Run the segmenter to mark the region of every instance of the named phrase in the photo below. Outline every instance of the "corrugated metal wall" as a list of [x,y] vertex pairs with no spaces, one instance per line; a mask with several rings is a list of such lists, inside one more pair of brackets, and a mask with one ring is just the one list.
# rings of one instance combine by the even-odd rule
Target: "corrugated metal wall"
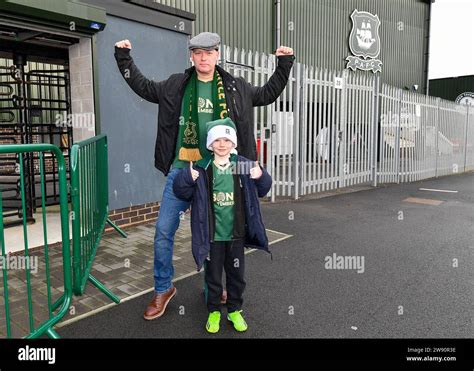
[[294,48],[300,62],[328,69],[343,69],[346,65],[345,59],[350,53],[348,42],[349,36],[352,26],[350,16],[354,9],[361,11],[368,11],[379,16],[381,23],[379,30],[381,41],[381,51],[379,57],[383,63],[381,77],[382,81],[400,87],[410,87],[415,84],[420,86],[419,91],[424,91],[426,62],[425,64],[426,38],[425,21],[428,16],[429,5],[418,0],[392,0],[388,1],[376,0],[281,0],[281,39],[283,44],[290,45]]
[[155,0],[155,2],[170,6],[196,14],[196,20],[193,24],[192,34],[195,35],[203,31],[214,32],[218,33],[221,37],[224,44],[234,47],[268,53],[272,52],[274,32],[273,28],[273,0]]
[[[281,44],[293,47],[298,61],[316,67],[332,69],[344,69],[346,65],[346,58],[349,54],[348,40],[352,25],[350,17],[353,10],[366,11],[379,15],[380,20],[381,52],[379,56],[383,63],[381,78],[383,82],[400,87],[419,85],[419,91],[423,93],[426,82],[427,21],[430,6],[423,0],[281,0]],[[203,31],[218,32],[222,37],[224,43],[230,46],[267,53],[272,53],[275,32],[274,21],[274,0],[154,0],[160,3],[195,13],[197,18],[193,28],[193,35]]]

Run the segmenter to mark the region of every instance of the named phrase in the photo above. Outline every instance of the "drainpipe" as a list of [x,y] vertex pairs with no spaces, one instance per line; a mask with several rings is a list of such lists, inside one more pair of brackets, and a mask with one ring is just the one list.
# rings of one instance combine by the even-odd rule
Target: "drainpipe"
[[429,64],[430,50],[431,30],[432,9],[432,4],[436,1],[434,0],[428,0],[429,2],[428,18],[427,21],[428,25],[427,26],[428,30],[427,34],[427,38],[426,61],[426,83],[425,85],[426,95],[429,95]]
[[276,24],[275,31],[275,51],[280,46],[281,42],[281,5],[280,0],[275,0],[274,4],[275,6],[275,26]]

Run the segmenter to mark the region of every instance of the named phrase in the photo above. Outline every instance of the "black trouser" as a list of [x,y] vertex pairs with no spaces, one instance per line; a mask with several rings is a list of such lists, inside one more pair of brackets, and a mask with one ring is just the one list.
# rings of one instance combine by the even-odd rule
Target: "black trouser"
[[245,268],[244,259],[244,247],[242,239],[232,241],[218,241],[211,243],[210,252],[210,259],[207,263],[207,268],[205,271],[205,276],[208,287],[208,292],[207,305],[209,312],[216,311],[220,311],[222,306],[221,301],[221,297],[223,289],[222,284],[222,270],[225,269],[226,277],[227,299],[226,305],[229,314],[230,313],[241,309],[243,302],[242,296],[246,285],[244,278],[244,272]]

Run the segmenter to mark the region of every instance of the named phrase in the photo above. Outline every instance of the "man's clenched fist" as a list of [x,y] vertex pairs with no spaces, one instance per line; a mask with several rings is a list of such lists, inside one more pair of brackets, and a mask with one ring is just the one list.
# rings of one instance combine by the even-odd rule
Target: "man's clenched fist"
[[116,47],[122,48],[126,48],[130,49],[132,48],[131,43],[128,39],[124,39],[126,40],[122,40],[116,43],[115,44]]
[[276,50],[275,55],[278,56],[293,55],[293,49],[289,47],[283,46],[281,46]]

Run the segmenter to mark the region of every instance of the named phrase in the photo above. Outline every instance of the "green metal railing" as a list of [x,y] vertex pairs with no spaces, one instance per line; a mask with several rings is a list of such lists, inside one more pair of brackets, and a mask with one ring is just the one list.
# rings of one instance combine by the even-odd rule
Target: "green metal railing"
[[72,213],[73,251],[73,291],[76,296],[84,293],[87,282],[89,281],[113,301],[119,303],[120,299],[111,292],[100,282],[89,273],[91,269],[100,241],[106,223],[108,223],[122,235],[126,237],[125,233],[108,219],[108,161],[107,136],[99,135],[75,144],[71,147],[71,164],[70,168]]
[[[71,261],[69,237],[68,202],[66,167],[64,157],[58,147],[50,144],[29,144],[25,145],[0,145],[0,154],[18,154],[19,164],[23,225],[24,253],[25,261],[30,258],[28,248],[28,239],[26,215],[26,200],[24,178],[24,155],[34,152],[38,152],[39,156],[42,204],[45,269],[47,296],[48,319],[35,328],[33,308],[33,297],[31,275],[31,264],[26,265],[25,269],[26,275],[26,280],[28,309],[29,333],[25,338],[35,338],[45,335],[54,338],[59,338],[53,327],[65,316],[70,305],[73,291],[72,286]],[[59,186],[60,194],[60,213],[61,227],[64,292],[58,301],[52,304],[51,285],[47,231],[47,225],[45,201],[45,178],[44,159],[43,154],[46,152],[54,154],[57,160]],[[6,334],[8,338],[12,337],[11,316],[9,297],[8,272],[7,265],[3,263],[3,284],[6,327]],[[1,255],[4,261],[9,257],[6,253],[3,219],[2,196],[0,189],[0,235]],[[59,308],[58,313],[53,312]]]

